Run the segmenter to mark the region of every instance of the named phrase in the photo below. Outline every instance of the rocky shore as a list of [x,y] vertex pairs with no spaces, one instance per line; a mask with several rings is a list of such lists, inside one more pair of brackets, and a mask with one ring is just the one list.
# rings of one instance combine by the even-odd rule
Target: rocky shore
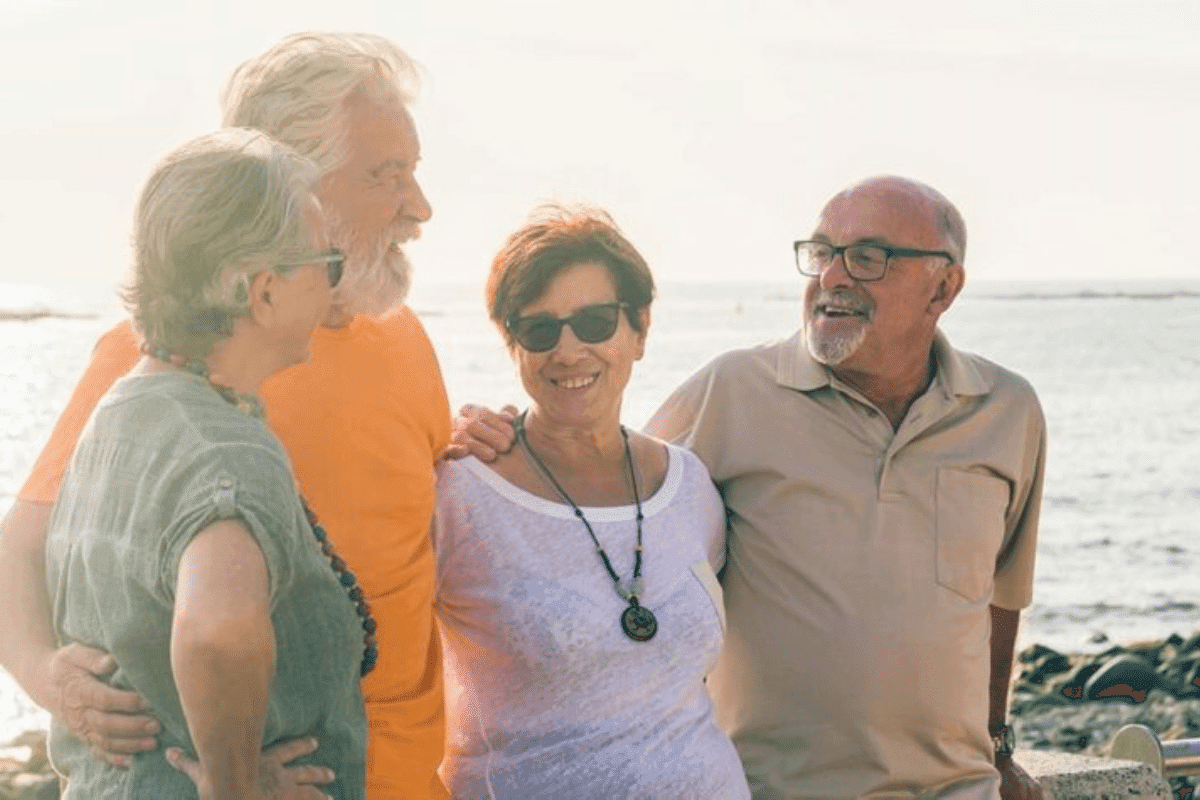
[[[1019,749],[1046,749],[1106,756],[1115,732],[1127,724],[1142,724],[1154,730],[1162,741],[1200,738],[1200,631],[1185,639],[1177,634],[1160,641],[1114,646],[1096,655],[1063,654],[1041,645],[1033,645],[1019,654],[1010,703]],[[1194,791],[1200,776],[1172,779],[1172,786],[1179,800],[1199,800]]]
[[[1186,639],[1176,634],[1161,641],[1114,646],[1096,655],[1064,654],[1038,644],[1031,646],[1019,654],[1010,700],[1019,749],[1040,749],[1106,755],[1114,734],[1126,724],[1143,724],[1154,730],[1163,741],[1200,738],[1200,630]],[[52,800],[58,797],[58,783],[46,759],[45,732],[31,731],[0,747],[0,800]],[[1178,800],[1200,800],[1194,789],[1200,776],[1172,780]]]

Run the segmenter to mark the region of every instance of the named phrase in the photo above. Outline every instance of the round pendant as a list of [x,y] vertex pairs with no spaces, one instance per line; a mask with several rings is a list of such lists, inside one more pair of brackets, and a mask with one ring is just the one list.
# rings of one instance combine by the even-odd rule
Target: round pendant
[[630,638],[636,641],[643,642],[652,639],[656,634],[658,625],[654,614],[647,608],[641,605],[636,606],[632,605],[625,609],[621,616],[621,626],[625,634]]

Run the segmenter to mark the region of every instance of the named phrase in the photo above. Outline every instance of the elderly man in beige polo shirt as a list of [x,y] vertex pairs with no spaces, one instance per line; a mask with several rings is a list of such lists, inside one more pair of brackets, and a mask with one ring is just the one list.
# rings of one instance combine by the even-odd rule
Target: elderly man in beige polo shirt
[[726,649],[709,682],[721,723],[734,737],[756,800],[803,798],[1021,798],[1041,796],[1035,784],[1012,759],[1006,723],[1007,695],[1019,609],[1030,604],[1046,430],[1038,401],[1026,380],[984,359],[954,350],[936,326],[964,285],[965,228],[957,210],[939,192],[909,179],[871,178],[840,192],[826,205],[810,238],[794,243],[798,268],[808,277],[802,330],[786,341],[723,354],[673,393],[648,425],[650,433],[686,444],[705,462],[730,511],[729,561],[723,576],[728,623]]
[[[689,446],[707,466],[730,512],[729,557],[722,577],[728,624],[725,651],[708,681],[721,723],[734,738],[756,800],[946,799],[1021,800],[1042,796],[1035,782],[1013,761],[1005,711],[1019,612],[1030,600],[1045,451],[1045,423],[1033,390],[1024,379],[980,357],[954,350],[936,326],[964,285],[965,226],[956,207],[929,186],[897,177],[876,177],[850,187],[828,201],[810,238],[794,243],[798,269],[808,277],[802,329],[785,341],[724,354],[699,371],[668,399],[647,426],[648,433]],[[506,420],[471,406],[460,413],[452,451],[470,450],[482,458],[512,443]]]

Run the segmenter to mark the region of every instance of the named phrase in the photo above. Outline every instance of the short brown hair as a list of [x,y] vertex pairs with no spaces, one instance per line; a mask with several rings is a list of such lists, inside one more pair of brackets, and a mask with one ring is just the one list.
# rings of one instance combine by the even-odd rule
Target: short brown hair
[[606,267],[615,287],[618,301],[626,304],[626,315],[633,329],[642,333],[641,310],[650,306],[655,292],[653,277],[644,258],[625,237],[607,212],[595,207],[548,204],[536,208],[525,225],[511,235],[492,261],[485,293],[490,318],[500,329],[508,344],[513,344],[506,325],[521,309],[541,297],[555,278],[572,266],[587,262],[598,262]]

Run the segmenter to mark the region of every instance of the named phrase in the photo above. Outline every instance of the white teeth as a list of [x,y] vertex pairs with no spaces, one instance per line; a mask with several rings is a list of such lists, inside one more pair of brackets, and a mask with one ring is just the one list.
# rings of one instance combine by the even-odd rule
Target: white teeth
[[558,387],[568,389],[577,389],[589,385],[595,381],[595,376],[586,376],[588,377],[558,379],[554,381]]

